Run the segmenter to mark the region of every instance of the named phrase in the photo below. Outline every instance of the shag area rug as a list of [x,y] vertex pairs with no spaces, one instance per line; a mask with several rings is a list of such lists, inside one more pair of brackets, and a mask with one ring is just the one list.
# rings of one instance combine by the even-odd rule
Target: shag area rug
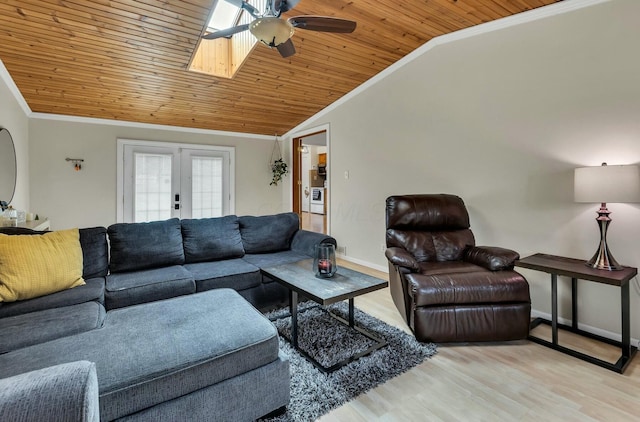
[[[280,335],[280,348],[289,356],[291,379],[291,400],[285,413],[261,420],[272,422],[300,422],[313,421],[350,400],[421,363],[436,353],[436,345],[419,343],[414,337],[355,308],[355,325],[368,331],[375,336],[386,340],[388,345],[342,367],[328,375],[320,371],[290,346],[292,345],[282,337],[290,338],[291,319],[287,308],[266,314],[275,324]],[[370,339],[337,321],[316,304],[306,303],[300,305],[298,316],[298,343],[301,348],[325,366],[329,366],[353,355],[369,348],[373,343]],[[340,302],[323,308],[341,317],[348,319],[348,303]]]

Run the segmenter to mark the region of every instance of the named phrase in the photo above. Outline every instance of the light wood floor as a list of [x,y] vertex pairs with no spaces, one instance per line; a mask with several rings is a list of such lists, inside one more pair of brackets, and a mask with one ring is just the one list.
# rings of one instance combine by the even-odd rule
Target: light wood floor
[[[492,421],[640,421],[640,356],[636,356],[623,375],[596,366],[529,341],[481,344],[439,345],[437,354],[420,365],[363,395],[322,417],[319,421]],[[355,298],[356,306],[383,321],[410,332],[393,304],[388,288]],[[619,349],[598,346],[596,342],[566,336],[560,340],[570,343],[575,340],[581,349],[596,350],[604,358],[619,355]],[[345,262],[340,264],[386,279],[386,274]]]
[[325,234],[327,233],[326,215],[306,212],[302,212],[301,225],[302,229]]

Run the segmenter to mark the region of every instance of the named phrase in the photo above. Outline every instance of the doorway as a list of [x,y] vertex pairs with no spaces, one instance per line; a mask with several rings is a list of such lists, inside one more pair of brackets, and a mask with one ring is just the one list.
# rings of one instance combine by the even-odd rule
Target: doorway
[[293,211],[299,214],[302,229],[320,233],[328,234],[328,210],[329,186],[327,182],[327,166],[328,162],[327,131],[324,130],[299,137],[293,138]]
[[162,220],[170,218],[196,218],[217,217],[233,213],[233,184],[232,173],[234,152],[232,148],[129,140],[118,140],[118,193],[119,203],[117,217],[119,222],[144,222]]

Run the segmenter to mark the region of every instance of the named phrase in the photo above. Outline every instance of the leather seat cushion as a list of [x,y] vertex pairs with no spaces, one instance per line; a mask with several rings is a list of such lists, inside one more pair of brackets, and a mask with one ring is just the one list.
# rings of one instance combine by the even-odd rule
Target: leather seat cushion
[[436,306],[460,304],[476,304],[530,302],[529,287],[523,276],[514,271],[507,271],[493,272],[485,270],[484,271],[425,275],[415,273],[406,275],[411,298],[415,307],[426,306]]

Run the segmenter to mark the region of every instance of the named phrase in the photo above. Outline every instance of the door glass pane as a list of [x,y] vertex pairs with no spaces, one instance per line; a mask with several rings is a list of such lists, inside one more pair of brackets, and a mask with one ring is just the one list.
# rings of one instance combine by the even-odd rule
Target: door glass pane
[[192,218],[196,218],[217,217],[222,216],[223,210],[223,159],[220,157],[192,157],[191,161],[192,165]]
[[171,218],[172,196],[171,182],[172,162],[172,156],[164,154],[135,153],[135,188],[134,221],[139,222],[162,220]]

